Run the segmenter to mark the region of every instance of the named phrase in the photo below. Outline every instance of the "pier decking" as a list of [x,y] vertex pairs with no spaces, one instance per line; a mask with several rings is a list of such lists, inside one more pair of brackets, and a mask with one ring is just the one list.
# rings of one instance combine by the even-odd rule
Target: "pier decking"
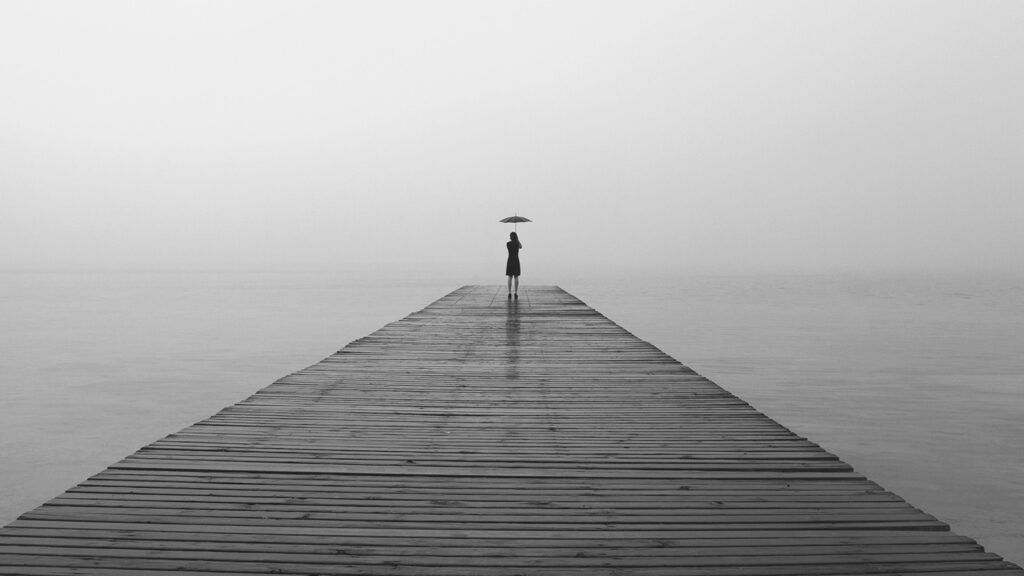
[[213,416],[144,448],[0,530],[0,574],[105,575],[219,574],[446,575],[773,575],[880,574],[1024,576],[1024,572],[867,479],[807,439],[801,438],[558,288],[528,286],[517,300],[507,301],[503,287],[466,286]]

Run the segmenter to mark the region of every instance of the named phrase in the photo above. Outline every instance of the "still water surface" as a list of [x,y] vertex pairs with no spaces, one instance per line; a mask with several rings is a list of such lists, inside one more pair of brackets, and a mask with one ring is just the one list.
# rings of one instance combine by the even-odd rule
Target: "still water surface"
[[[1024,283],[1020,278],[949,276],[700,276],[679,277],[561,278],[559,284],[619,324],[733,392],[784,425],[818,443],[876,481],[1008,559],[1024,564]],[[242,399],[284,375],[319,361],[345,344],[421,308],[462,284],[482,281],[364,267],[340,273],[0,273],[0,395],[0,524],[6,523],[143,446]]]

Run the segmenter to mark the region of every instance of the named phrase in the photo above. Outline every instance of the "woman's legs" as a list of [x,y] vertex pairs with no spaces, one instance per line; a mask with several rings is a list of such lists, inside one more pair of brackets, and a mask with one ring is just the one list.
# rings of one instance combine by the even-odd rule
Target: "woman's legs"
[[[508,288],[509,298],[511,298],[512,288],[512,281],[513,277],[511,276],[512,275],[508,276]],[[517,283],[517,289],[518,287],[518,281]]]
[[514,278],[515,282],[514,283],[515,287],[515,291],[516,297],[517,297],[519,282],[519,277],[517,274]]

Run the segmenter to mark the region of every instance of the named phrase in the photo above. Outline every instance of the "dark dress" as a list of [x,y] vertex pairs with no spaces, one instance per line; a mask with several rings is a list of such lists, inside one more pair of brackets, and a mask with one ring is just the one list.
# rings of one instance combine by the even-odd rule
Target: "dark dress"
[[506,243],[506,245],[508,252],[508,258],[506,266],[506,276],[519,276],[521,272],[518,253],[521,248],[521,243],[510,241]]

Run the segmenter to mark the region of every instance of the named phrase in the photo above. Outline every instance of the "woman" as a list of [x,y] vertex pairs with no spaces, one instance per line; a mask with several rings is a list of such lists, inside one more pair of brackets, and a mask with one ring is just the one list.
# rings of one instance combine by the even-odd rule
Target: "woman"
[[[510,234],[510,241],[506,243],[508,253],[508,257],[506,265],[506,274],[508,277],[508,298],[512,300],[513,296],[518,299],[518,294],[519,276],[521,272],[518,253],[522,246],[515,231]],[[515,291],[513,294],[513,279],[514,278]]]

